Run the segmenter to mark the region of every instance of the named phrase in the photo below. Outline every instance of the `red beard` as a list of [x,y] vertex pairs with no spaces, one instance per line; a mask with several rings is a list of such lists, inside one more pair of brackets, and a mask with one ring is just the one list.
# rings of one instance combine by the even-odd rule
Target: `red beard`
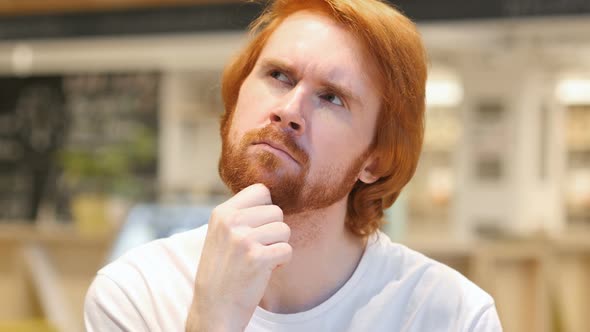
[[[308,154],[298,145],[293,137],[275,125],[271,124],[261,129],[248,131],[238,144],[230,144],[228,134],[231,130],[222,130],[222,153],[219,166],[220,177],[235,194],[254,183],[263,183],[270,191],[273,204],[278,205],[286,216],[287,215],[328,207],[348,195],[356,182],[359,171],[368,154],[368,151],[350,165],[349,169],[345,170],[336,167],[322,171],[315,181],[311,182],[308,178],[310,163]],[[294,161],[288,161],[268,151],[262,150],[252,151],[253,143],[262,141],[270,141],[284,146],[286,151],[298,162],[297,170],[293,170],[293,165],[286,165]],[[231,126],[231,121],[226,125]]]

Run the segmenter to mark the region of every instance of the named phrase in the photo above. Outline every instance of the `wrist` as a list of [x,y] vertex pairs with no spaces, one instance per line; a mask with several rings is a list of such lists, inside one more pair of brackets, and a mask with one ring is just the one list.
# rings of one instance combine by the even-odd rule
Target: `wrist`
[[186,323],[186,332],[243,332],[247,324],[241,324],[234,319],[228,318],[232,316],[229,312],[223,315],[217,315],[209,311],[195,310],[194,305],[189,312]]

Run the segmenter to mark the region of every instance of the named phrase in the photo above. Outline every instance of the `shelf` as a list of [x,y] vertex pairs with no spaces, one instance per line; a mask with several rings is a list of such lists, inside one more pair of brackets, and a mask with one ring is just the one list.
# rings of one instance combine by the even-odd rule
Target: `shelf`
[[85,234],[78,231],[71,225],[62,225],[38,226],[27,221],[2,221],[0,224],[0,243],[10,243],[17,242],[21,243],[28,242],[39,242],[45,244],[76,245],[75,244],[87,246],[107,246],[112,240],[114,235],[113,232],[109,232],[101,234]]

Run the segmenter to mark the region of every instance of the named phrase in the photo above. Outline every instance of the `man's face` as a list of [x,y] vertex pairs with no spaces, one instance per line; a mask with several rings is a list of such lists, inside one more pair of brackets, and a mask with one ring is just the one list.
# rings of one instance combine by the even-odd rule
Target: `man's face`
[[369,148],[373,138],[380,103],[378,94],[358,42],[342,26],[325,16],[309,12],[298,12],[285,19],[269,38],[252,71],[242,84],[234,113],[228,123],[229,129],[224,139],[220,168],[222,178],[235,193],[254,183],[264,183],[270,190],[273,202],[281,207],[286,215],[329,206],[346,197],[370,161]]

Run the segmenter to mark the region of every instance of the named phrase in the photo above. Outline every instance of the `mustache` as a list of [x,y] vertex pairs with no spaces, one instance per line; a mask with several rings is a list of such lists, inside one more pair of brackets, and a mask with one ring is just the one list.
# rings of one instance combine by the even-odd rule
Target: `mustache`
[[308,163],[309,157],[306,151],[298,144],[296,140],[291,134],[272,125],[268,125],[263,128],[256,130],[251,130],[244,135],[243,142],[246,147],[260,141],[268,141],[277,143],[283,145],[289,154],[296,160],[303,165],[307,165]]

